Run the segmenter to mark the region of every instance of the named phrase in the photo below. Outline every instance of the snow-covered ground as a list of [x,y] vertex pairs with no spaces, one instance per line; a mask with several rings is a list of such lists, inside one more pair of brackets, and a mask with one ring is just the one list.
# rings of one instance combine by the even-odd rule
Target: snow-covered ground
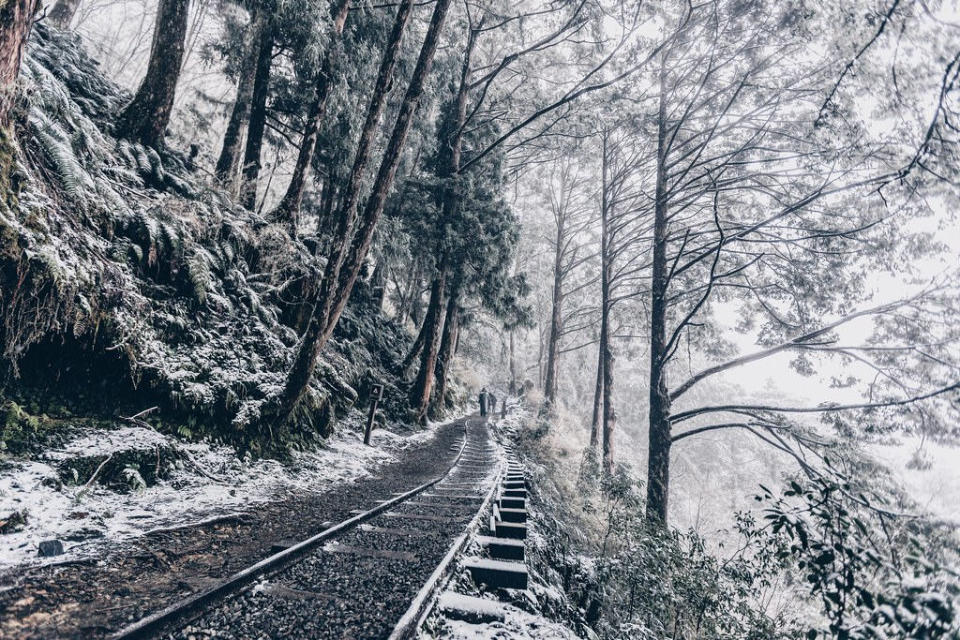
[[[122,542],[154,529],[192,523],[219,516],[247,512],[257,504],[277,500],[289,495],[319,492],[368,476],[379,466],[395,460],[402,450],[434,438],[438,424],[430,424],[425,430],[403,437],[383,428],[373,431],[372,447],[362,445],[362,415],[355,413],[324,444],[324,448],[294,454],[292,461],[239,459],[234,448],[208,443],[185,444],[148,428],[126,427],[113,430],[87,430],[79,432],[61,448],[47,451],[35,461],[12,460],[0,475],[0,520],[15,512],[26,512],[26,523],[21,530],[0,536],[0,571],[18,565],[60,561],[92,555],[107,542]],[[50,479],[57,477],[56,463],[79,456],[98,456],[136,447],[154,447],[173,444],[189,454],[169,479],[131,493],[117,493],[94,483],[86,492],[81,489],[87,478],[81,478],[77,486],[69,485],[58,488]],[[67,554],[48,559],[38,558],[38,542],[51,539],[62,539]]]

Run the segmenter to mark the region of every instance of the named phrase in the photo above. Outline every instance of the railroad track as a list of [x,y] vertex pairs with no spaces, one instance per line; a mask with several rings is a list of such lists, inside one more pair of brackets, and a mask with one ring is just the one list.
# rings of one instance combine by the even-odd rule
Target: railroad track
[[489,504],[502,468],[485,419],[473,417],[464,420],[464,436],[452,465],[440,476],[407,492],[395,496],[243,570],[212,587],[131,624],[110,637],[116,640],[140,638],[202,639],[207,638],[399,638],[412,636],[423,612],[434,599],[436,585]]

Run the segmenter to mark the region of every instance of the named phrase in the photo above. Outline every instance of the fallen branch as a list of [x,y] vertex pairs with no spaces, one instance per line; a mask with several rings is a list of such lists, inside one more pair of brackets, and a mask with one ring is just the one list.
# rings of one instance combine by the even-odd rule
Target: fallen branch
[[208,518],[193,522],[165,527],[161,527],[149,530],[141,534],[144,536],[156,535],[194,528],[225,522],[236,521],[242,523],[247,523],[251,514],[248,512],[235,512]]
[[129,421],[136,421],[141,418],[149,414],[158,409],[158,406],[153,406],[138,413],[128,418],[122,418]]
[[74,498],[74,502],[78,502],[84,493],[89,490],[89,489],[95,481],[97,477],[105,466],[113,457],[113,453],[110,453],[106,459],[100,463],[100,464],[96,469],[93,474],[83,487],[78,491]]

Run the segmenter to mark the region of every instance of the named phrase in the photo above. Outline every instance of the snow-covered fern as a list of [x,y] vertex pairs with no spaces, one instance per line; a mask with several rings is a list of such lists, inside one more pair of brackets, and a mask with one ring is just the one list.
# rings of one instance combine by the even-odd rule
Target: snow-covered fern
[[30,116],[30,125],[36,141],[47,160],[52,164],[62,188],[66,195],[75,198],[85,199],[83,191],[87,189],[94,189],[93,182],[79,162],[73,150],[69,137],[39,109],[31,109]]
[[207,295],[211,287],[211,282],[212,278],[210,265],[211,257],[207,250],[197,247],[186,260],[187,273],[192,287],[192,292],[195,298],[202,304],[206,301]]

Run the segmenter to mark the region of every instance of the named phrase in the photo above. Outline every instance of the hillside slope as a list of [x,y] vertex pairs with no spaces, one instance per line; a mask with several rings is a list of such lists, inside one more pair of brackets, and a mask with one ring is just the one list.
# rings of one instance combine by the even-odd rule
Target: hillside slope
[[264,215],[240,208],[223,192],[210,186],[209,176],[174,151],[163,154],[111,137],[112,120],[129,96],[102,77],[76,36],[36,25],[22,70],[23,98],[18,110],[16,166],[0,207],[0,333],[6,397],[7,430],[2,440],[29,440],[45,421],[22,419],[33,414],[106,415],[158,407],[151,415],[155,425],[185,435],[212,435],[256,453],[277,451],[328,431],[337,412],[365,398],[374,381],[386,383],[384,409],[391,418],[403,418],[403,394],[391,372],[402,355],[406,335],[374,307],[361,280],[312,383],[299,428],[289,433],[258,433],[254,425],[264,403],[281,384],[307,310],[305,305],[323,262],[314,255],[318,239],[293,240],[281,226],[269,223]]

